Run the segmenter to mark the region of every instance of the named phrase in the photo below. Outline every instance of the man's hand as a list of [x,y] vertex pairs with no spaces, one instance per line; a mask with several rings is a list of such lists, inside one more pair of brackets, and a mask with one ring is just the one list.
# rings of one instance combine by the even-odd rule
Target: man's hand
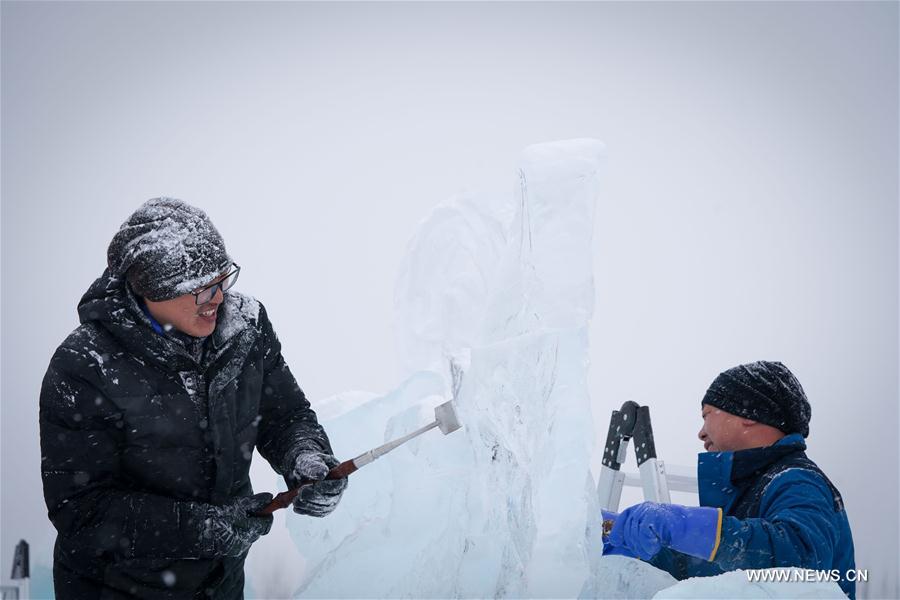
[[720,508],[704,507],[689,507],[680,505],[645,502],[626,509],[619,514],[609,535],[609,543],[612,547],[625,548],[644,560],[649,560],[659,552],[662,547],[667,547],[682,553],[706,560],[712,560],[718,547],[721,534],[722,513]]
[[324,479],[332,468],[341,463],[332,455],[316,450],[304,449],[296,457],[293,470],[287,477],[290,486],[295,487],[304,479],[316,480],[316,482],[302,486],[299,493],[293,502],[293,509],[295,513],[318,517],[323,517],[331,513],[336,507],[342,495],[348,484],[348,478],[329,480]]
[[271,502],[273,496],[268,493],[262,493],[252,496],[238,497],[223,505],[205,505],[205,516],[201,538],[202,555],[209,558],[226,556],[237,557],[244,555],[259,537],[268,533],[273,521],[273,516],[252,516]]
[[603,547],[602,556],[617,555],[633,558],[637,558],[637,556],[627,548],[613,545],[609,539],[609,534],[611,529],[611,525],[614,524],[619,515],[616,513],[603,509],[601,510],[602,522],[602,537]]

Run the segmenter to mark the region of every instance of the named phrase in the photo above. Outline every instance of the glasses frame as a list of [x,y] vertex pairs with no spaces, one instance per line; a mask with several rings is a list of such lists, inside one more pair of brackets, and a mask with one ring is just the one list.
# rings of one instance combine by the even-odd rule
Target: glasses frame
[[[218,288],[222,289],[223,294],[235,284],[238,278],[241,268],[237,263],[232,263],[234,269],[228,273],[219,281],[209,285],[199,290],[190,292],[195,298],[195,304],[200,305],[207,303],[215,297]],[[209,290],[213,290],[208,300],[204,302],[200,302],[200,296]],[[228,286],[229,287],[225,287],[226,281],[227,283],[233,274],[234,278]]]

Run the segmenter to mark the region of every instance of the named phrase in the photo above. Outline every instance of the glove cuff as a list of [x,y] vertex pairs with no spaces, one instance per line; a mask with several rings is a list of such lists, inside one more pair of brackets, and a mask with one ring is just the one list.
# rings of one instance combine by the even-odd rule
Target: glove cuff
[[673,535],[669,547],[676,551],[708,561],[714,560],[721,540],[723,513],[721,508],[707,507],[683,507],[682,530]]
[[271,515],[264,517],[254,517],[254,519],[258,519],[262,526],[260,530],[260,536],[266,535],[270,532],[274,519]]
[[196,538],[196,551],[192,554],[198,558],[210,558],[216,556],[215,539],[212,521],[214,506],[209,504],[194,502],[187,502],[178,522],[186,539]]

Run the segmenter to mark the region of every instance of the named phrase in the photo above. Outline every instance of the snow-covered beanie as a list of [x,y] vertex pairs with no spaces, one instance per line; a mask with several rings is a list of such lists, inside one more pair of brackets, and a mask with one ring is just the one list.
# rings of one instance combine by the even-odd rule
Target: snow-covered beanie
[[801,384],[786,366],[779,362],[759,361],[738,366],[721,373],[709,387],[701,403],[716,407],[735,415],[772,426],[787,434],[800,432],[804,438],[808,437],[811,408]]
[[201,210],[177,199],[161,197],[149,200],[133,213],[114,236],[107,250],[108,266],[113,274],[127,279],[136,294],[153,301],[163,301],[188,293],[212,281],[226,269],[231,261],[226,251],[224,241],[206,214]]

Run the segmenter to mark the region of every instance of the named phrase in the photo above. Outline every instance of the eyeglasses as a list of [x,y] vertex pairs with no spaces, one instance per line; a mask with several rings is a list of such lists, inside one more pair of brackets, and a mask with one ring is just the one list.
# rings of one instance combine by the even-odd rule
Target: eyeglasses
[[233,262],[234,270],[229,273],[221,280],[197,291],[191,292],[195,297],[196,304],[201,305],[210,302],[216,294],[218,289],[222,289],[223,293],[232,287],[237,282],[241,267]]

